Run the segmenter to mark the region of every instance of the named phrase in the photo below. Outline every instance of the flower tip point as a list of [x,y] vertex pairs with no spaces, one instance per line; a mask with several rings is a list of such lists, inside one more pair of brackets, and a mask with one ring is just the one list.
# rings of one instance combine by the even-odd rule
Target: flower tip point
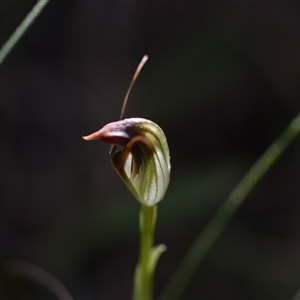
[[96,133],[93,133],[89,135],[85,136],[82,136],[83,139],[87,141],[91,141],[94,140],[99,139],[99,135],[98,132],[94,132]]

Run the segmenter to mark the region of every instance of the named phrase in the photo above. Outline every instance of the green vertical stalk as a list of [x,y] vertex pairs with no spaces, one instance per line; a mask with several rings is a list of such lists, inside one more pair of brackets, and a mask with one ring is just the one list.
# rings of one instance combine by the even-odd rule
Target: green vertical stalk
[[140,248],[139,259],[138,264],[135,271],[134,282],[133,300],[151,300],[153,297],[153,283],[154,271],[152,259],[153,255],[153,246],[155,226],[156,222],[157,210],[157,206],[147,206],[142,203],[140,210]]

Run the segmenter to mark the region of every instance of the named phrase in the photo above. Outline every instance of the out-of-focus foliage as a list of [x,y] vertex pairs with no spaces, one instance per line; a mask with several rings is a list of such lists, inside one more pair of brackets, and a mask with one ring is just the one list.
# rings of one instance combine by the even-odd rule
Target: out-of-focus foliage
[[[131,296],[132,278],[137,258],[138,239],[138,204],[133,200],[112,168],[108,154],[109,148],[102,144],[84,143],[80,137],[117,119],[125,93],[137,64],[145,53],[150,57],[133,90],[126,116],[151,119],[162,127],[167,137],[172,157],[172,178],[166,198],[158,207],[157,242],[168,246],[157,267],[157,292],[159,292],[190,244],[231,190],[251,165],[299,111],[300,80],[299,3],[277,3],[151,2],[52,1],[0,68],[0,257],[2,266],[10,259],[23,259],[43,267],[64,282],[76,299],[127,299]],[[289,299],[299,287],[300,278],[299,165],[300,142],[296,142],[262,181],[239,211],[205,260],[183,298],[210,299]],[[36,1],[16,2],[1,1],[0,6],[0,44],[4,42]],[[31,282],[5,276],[1,284],[0,298],[15,297],[43,299],[52,298],[47,292]]]

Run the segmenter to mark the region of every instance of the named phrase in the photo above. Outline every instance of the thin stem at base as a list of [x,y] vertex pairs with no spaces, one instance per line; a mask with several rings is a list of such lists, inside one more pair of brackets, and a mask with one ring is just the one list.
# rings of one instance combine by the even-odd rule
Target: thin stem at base
[[153,297],[153,281],[154,271],[151,265],[151,260],[153,248],[153,243],[157,212],[157,206],[147,206],[142,204],[140,210],[140,247],[139,260],[138,264],[136,268],[134,279],[134,283],[133,300],[151,300]]

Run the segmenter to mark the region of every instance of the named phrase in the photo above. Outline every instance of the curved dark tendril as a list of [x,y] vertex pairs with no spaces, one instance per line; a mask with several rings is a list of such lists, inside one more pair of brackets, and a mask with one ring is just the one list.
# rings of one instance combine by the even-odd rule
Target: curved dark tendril
[[[137,78],[148,59],[148,55],[144,55],[144,56],[140,62],[134,74],[128,89],[124,99],[123,104],[122,106],[119,120],[125,119],[124,118],[124,117],[128,101],[131,91],[134,85]],[[113,145],[112,145],[109,152],[110,156],[112,156],[115,154],[117,147]]]

